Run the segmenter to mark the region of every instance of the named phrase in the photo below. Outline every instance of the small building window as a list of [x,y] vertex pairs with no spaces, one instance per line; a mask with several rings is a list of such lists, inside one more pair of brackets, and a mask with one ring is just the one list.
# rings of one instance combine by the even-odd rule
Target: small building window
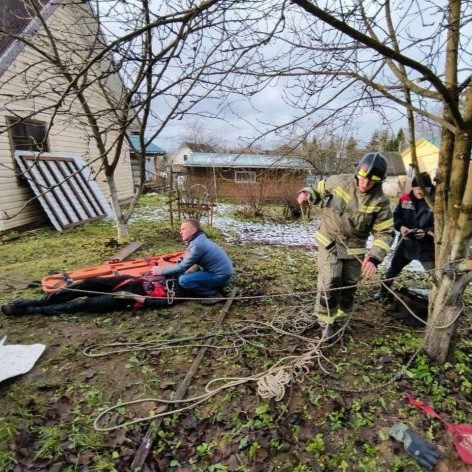
[[49,149],[46,138],[46,127],[45,123],[34,121],[16,121],[10,118],[9,122],[10,126],[10,135],[13,143],[14,151],[19,150],[38,152],[48,152]]
[[186,161],[187,161],[188,157],[189,156],[185,154],[184,156],[183,154],[183,160]]
[[235,171],[235,182],[239,183],[248,182],[256,182],[256,172],[248,171]]

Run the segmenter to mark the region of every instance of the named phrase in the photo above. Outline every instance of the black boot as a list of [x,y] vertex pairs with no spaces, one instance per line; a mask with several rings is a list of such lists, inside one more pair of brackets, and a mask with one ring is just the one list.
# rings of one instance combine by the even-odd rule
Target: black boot
[[30,314],[31,306],[25,303],[13,303],[15,302],[7,304],[1,306],[0,308],[3,314],[7,316],[20,316]]
[[388,290],[385,286],[382,285],[380,289],[373,295],[373,299],[376,301],[385,302],[390,302],[390,304],[393,300],[393,296]]

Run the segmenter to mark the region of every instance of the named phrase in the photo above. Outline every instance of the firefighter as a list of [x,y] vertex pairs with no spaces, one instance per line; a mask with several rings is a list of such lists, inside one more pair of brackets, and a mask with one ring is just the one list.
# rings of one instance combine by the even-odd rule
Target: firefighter
[[[347,324],[349,312],[353,306],[357,284],[362,274],[369,277],[377,273],[377,267],[388,253],[394,237],[393,219],[389,199],[383,194],[382,183],[386,178],[387,160],[381,153],[372,152],[365,155],[359,162],[354,175],[350,174],[334,175],[318,182],[316,188],[306,187],[299,192],[297,200],[300,205],[311,203],[315,205],[320,204],[321,222],[315,237],[318,244],[318,267],[319,271],[315,315],[322,330],[322,337],[326,339],[334,336],[339,329]],[[366,241],[372,233],[373,237],[370,249],[366,250]]]

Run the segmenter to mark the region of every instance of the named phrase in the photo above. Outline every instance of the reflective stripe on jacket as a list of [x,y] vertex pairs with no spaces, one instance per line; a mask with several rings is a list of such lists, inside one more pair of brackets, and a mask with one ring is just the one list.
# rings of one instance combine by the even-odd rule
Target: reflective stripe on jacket
[[301,190],[308,193],[310,201],[316,204],[321,203],[321,224],[316,236],[317,242],[328,250],[336,249],[338,258],[350,258],[361,257],[368,251],[365,247],[369,234],[373,235],[372,245],[367,254],[379,261],[383,260],[390,250],[394,235],[392,212],[388,198],[384,194],[379,184],[366,194],[359,192],[355,176],[350,174],[342,174],[333,176],[319,182],[316,188],[308,187]]

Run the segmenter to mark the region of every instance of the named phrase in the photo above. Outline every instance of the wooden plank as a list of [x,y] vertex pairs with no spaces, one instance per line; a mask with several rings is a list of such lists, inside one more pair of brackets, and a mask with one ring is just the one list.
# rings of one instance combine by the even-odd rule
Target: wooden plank
[[120,262],[124,260],[130,255],[140,248],[142,245],[142,243],[138,241],[134,241],[123,248],[112,256],[111,257],[108,262]]
[[[131,464],[131,470],[134,472],[142,470],[145,461],[151,449],[158,431],[164,417],[160,417],[151,423]],[[201,363],[208,348],[207,346],[202,346],[196,356],[188,372],[176,391],[175,400],[183,400],[193,377],[197,371]],[[220,312],[214,323],[214,329],[216,330],[220,328],[229,309],[237,293],[238,290],[235,286],[232,291],[222,310]],[[161,412],[167,411],[169,407],[165,405],[160,411]],[[211,338],[205,342],[211,345],[212,338]]]

